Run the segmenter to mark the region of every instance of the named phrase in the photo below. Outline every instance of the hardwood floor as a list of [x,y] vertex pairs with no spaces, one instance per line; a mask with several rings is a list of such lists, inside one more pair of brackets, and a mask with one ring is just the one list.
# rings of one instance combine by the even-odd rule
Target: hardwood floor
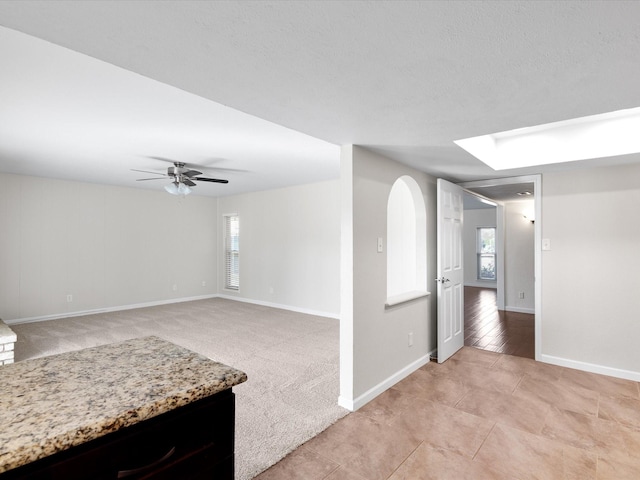
[[534,315],[530,314],[502,311],[498,310],[496,304],[496,290],[487,288],[465,287],[465,346],[471,346],[485,350],[528,358],[535,359]]

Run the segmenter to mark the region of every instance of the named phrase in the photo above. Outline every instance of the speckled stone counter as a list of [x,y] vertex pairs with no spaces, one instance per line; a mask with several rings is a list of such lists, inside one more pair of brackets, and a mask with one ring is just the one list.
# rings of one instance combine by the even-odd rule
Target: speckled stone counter
[[228,389],[247,380],[245,373],[168,342],[156,337],[146,337],[7,365],[0,367],[0,473],[81,444]]

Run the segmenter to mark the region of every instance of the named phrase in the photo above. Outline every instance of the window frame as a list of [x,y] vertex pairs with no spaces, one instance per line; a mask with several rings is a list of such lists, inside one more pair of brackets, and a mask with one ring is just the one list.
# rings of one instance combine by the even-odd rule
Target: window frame
[[[223,214],[223,248],[224,270],[224,289],[227,290],[237,292],[240,290],[240,261],[239,234],[240,222],[238,213]],[[236,223],[235,230],[236,228],[235,236],[232,231],[233,227],[232,222]],[[233,239],[234,235],[236,238],[234,243]],[[233,248],[235,242],[235,249]]]
[[[491,226],[481,226],[476,228],[476,235],[477,275],[476,274],[477,280],[485,282],[493,282],[497,281],[497,254],[496,250],[497,238],[497,227]],[[493,230],[493,237],[494,241],[493,252],[483,251],[482,240],[482,230]],[[493,270],[494,274],[492,278],[482,277],[482,258],[493,258]]]

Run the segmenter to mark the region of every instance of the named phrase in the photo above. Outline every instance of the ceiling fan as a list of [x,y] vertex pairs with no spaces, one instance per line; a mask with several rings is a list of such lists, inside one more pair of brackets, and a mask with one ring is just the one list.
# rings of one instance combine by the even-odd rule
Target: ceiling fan
[[167,192],[174,195],[187,195],[191,192],[191,188],[197,185],[195,181],[213,182],[226,184],[229,180],[213,178],[202,177],[202,172],[188,168],[185,163],[173,161],[173,166],[167,167],[167,174],[149,171],[133,169],[131,170],[137,172],[148,173],[161,176],[159,177],[145,178],[137,179],[137,181],[160,180],[166,178],[170,178],[172,182],[164,187]]

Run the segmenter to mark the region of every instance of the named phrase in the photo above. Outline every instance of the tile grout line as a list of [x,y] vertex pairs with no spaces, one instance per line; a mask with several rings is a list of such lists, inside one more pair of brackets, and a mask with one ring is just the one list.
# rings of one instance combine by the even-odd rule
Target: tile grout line
[[497,425],[497,422],[494,422],[490,430],[474,454],[471,461],[475,461],[475,458],[486,442],[486,441],[493,431]]
[[303,447],[309,451],[315,454],[319,457],[331,463],[336,464],[336,468],[333,469],[327,476],[323,477],[323,480],[327,478],[341,467],[345,465],[341,464],[310,447],[306,445],[307,441],[306,443],[301,445],[281,459],[281,461],[286,459],[286,458],[297,450]]
[[[334,469],[325,476],[324,475],[323,480],[325,480],[328,478],[339,469],[340,469],[342,465],[335,462],[332,463],[336,463],[337,467]],[[323,458],[326,458],[321,455],[317,454]]]
[[423,439],[416,447],[416,448],[411,451],[407,456],[391,473],[387,478],[386,476],[386,480],[389,480],[401,467],[408,459],[410,457],[415,453],[420,446],[424,444],[424,440]]
[[503,355],[505,355],[502,353],[496,352],[494,353],[498,353],[495,360],[494,361],[490,366],[492,368],[494,368],[496,364],[497,363],[498,363],[502,356]]
[[[458,409],[458,406],[463,399],[467,397],[467,396],[470,392],[470,389],[469,389],[460,397],[452,407]],[[459,410],[461,410],[460,408]]]
[[524,378],[526,375],[526,373],[522,373],[519,380],[511,393],[511,395],[513,395],[520,385],[524,379]]

